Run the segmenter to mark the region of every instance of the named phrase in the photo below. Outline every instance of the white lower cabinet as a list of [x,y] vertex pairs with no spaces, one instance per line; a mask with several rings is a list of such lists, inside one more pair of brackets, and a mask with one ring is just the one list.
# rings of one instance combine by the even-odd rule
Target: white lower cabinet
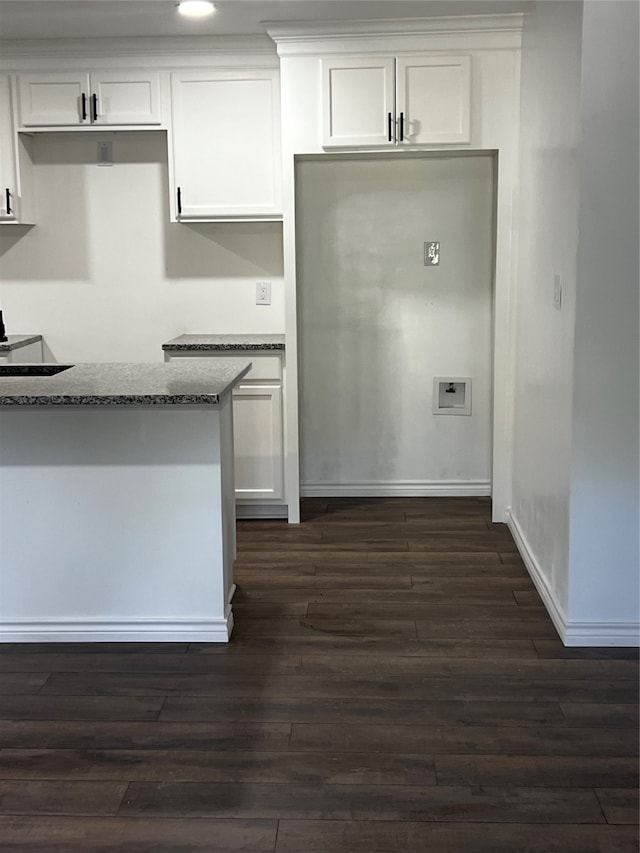
[[165,360],[170,361],[177,358],[228,358],[252,361],[252,368],[233,391],[234,455],[235,492],[238,515],[242,517],[287,517],[284,469],[284,435],[283,390],[284,359],[282,351],[202,350],[165,351]]
[[235,473],[235,488],[236,498],[253,502],[280,500],[284,499],[283,478],[282,399],[282,389],[280,385],[260,384],[241,384],[233,390]]

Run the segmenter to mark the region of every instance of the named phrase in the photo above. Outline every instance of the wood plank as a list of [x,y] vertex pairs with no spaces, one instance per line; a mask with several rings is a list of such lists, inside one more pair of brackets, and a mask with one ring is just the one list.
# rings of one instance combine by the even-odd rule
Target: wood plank
[[247,630],[235,630],[229,645],[224,647],[220,644],[193,644],[192,654],[218,655],[263,653],[269,651],[274,654],[322,652],[326,654],[368,656],[375,654],[387,654],[392,661],[395,655],[424,658],[439,657],[474,659],[539,659],[531,639],[443,639],[438,637],[422,639],[411,637],[399,638],[387,637],[383,634],[379,636],[354,635],[348,636],[318,632],[290,635],[274,630],[271,635],[263,633],[255,636],[247,625]]
[[20,671],[2,672],[0,675],[0,696],[5,696],[13,694],[30,694],[37,693],[46,682],[49,675],[49,671],[38,673],[31,672],[27,670]]
[[204,781],[226,783],[326,784],[405,785],[436,785],[433,757],[429,756],[375,754],[369,755],[325,752],[263,751],[252,749],[245,751],[183,750],[1,749],[0,754],[0,779],[156,781]]
[[638,761],[634,758],[606,756],[581,756],[495,755],[439,755],[434,758],[439,784],[452,785],[507,785],[548,786],[551,780],[561,780],[563,787],[593,787],[638,788]]
[[237,541],[238,549],[242,550],[255,544],[274,543],[292,545],[314,543],[320,543],[323,538],[322,529],[312,529],[306,526],[290,525],[281,525],[277,522],[261,522],[262,529],[249,529],[240,522],[237,526]]
[[266,574],[261,570],[253,570],[239,569],[234,576],[238,589],[234,598],[234,602],[248,595],[261,596],[268,592],[275,596],[287,589],[300,589],[306,594],[316,591],[330,591],[337,596],[342,595],[345,590],[352,589],[359,591],[364,590],[379,589],[396,592],[405,589],[412,590],[411,576],[408,570],[404,575],[383,573],[369,574],[364,572],[360,574],[353,574],[340,571],[336,574],[331,574],[330,579],[323,575],[294,575],[290,573],[278,573],[270,572]]
[[[329,551],[354,552],[372,550],[379,545],[383,545],[385,552],[400,552],[409,550],[408,541],[402,537],[384,539],[382,542],[373,538],[362,537],[358,539],[344,539],[340,538],[334,539],[325,535],[320,540],[300,541],[291,541],[286,543],[288,550],[293,551],[305,552],[315,555],[321,555],[325,549]],[[266,543],[260,539],[238,541],[238,554],[245,557],[254,550],[263,551]]]
[[510,620],[549,623],[549,618],[545,610],[540,608],[518,608],[510,590],[489,592],[478,595],[472,593],[460,596],[457,604],[451,604],[452,596],[445,593],[411,594],[404,596],[390,592],[388,601],[383,604],[383,596],[379,593],[375,594],[364,591],[358,601],[345,600],[332,602],[331,598],[338,598],[333,594],[313,597],[308,606],[308,617],[368,619],[412,619],[420,622],[438,620],[449,622],[458,618],[462,621]]
[[415,818],[406,822],[396,821],[382,822],[378,821],[282,820],[279,826],[276,853],[380,853],[492,853],[638,853],[638,834],[632,828],[600,825],[545,825],[540,823],[528,824],[436,823],[416,822]]
[[434,534],[452,534],[463,537],[469,534],[482,535],[489,533],[486,524],[483,520],[462,520],[456,516],[450,518],[422,520],[418,522],[411,520],[400,523],[388,523],[379,520],[353,521],[346,523],[336,524],[332,522],[314,526],[314,530],[322,531],[324,541],[330,541],[336,543],[352,539],[379,540],[405,538],[410,539],[433,538]]
[[254,723],[237,720],[228,723],[209,720],[204,723],[149,722],[49,721],[21,721],[0,721],[0,743],[5,747],[32,749],[72,749],[125,750],[130,749],[181,750],[288,750],[291,730],[291,723]]
[[418,593],[444,592],[453,595],[463,594],[467,595],[476,594],[480,596],[489,591],[507,591],[512,594],[516,591],[525,591],[530,587],[535,592],[532,581],[524,577],[518,577],[517,581],[500,573],[500,575],[490,577],[486,576],[475,578],[473,576],[437,578],[418,575],[413,576],[412,588]]
[[410,819],[419,814],[424,821],[524,822],[581,823],[603,824],[604,820],[598,800],[592,790],[553,788],[476,788],[441,786],[345,785],[320,787],[306,784],[286,785],[195,783],[135,783],[129,786],[119,814],[183,816],[297,819],[304,815],[307,819],[350,820],[373,820],[380,821]]
[[476,514],[470,514],[465,517],[453,512],[436,516],[426,514],[416,518],[400,510],[394,511],[376,511],[370,510],[365,512],[359,511],[338,514],[330,513],[314,516],[307,524],[315,529],[327,529],[339,535],[346,535],[346,530],[363,531],[377,527],[387,529],[390,533],[394,530],[413,530],[419,535],[425,533],[455,531],[477,531],[486,532],[490,523]]
[[[420,538],[409,538],[408,547],[409,551],[436,551],[449,550],[457,552],[472,551],[506,552],[517,549],[514,542],[505,535],[501,535],[487,531],[486,534],[479,533],[436,534],[425,535]],[[385,540],[385,548],[387,544]]]
[[469,618],[473,613],[479,617],[506,616],[525,618],[548,619],[547,612],[539,607],[532,608],[518,607],[510,589],[489,589],[481,592],[470,591],[466,594],[463,590],[457,595],[444,589],[435,589],[426,591],[409,589],[390,590],[365,588],[357,589],[346,588],[335,590],[325,584],[325,588],[307,590],[303,587],[297,588],[251,589],[241,588],[238,593],[238,603],[276,603],[280,600],[283,605],[308,603],[310,613],[335,610],[337,615],[342,613],[357,616],[358,604],[362,605],[362,610],[372,609],[370,615],[385,618],[408,619],[425,618],[440,612],[443,617],[455,618],[457,610],[461,613],[461,618]]
[[536,589],[526,589],[520,588],[513,591],[514,597],[518,605],[525,606],[536,606],[543,607],[544,604]]
[[597,788],[596,794],[604,812],[608,824],[622,824],[639,825],[639,811],[638,792],[634,790],[606,788]]
[[7,696],[0,697],[0,719],[47,720],[54,719],[63,720],[152,720],[157,718],[164,701],[164,697],[112,696],[62,696],[41,695]]
[[116,815],[128,785],[122,782],[88,781],[68,781],[57,779],[53,781],[31,780],[13,780],[8,781],[0,779],[0,814],[66,814],[89,815]]
[[[370,560],[352,561],[347,563],[337,562],[332,563],[319,559],[314,569],[314,574],[320,577],[331,576],[331,582],[342,576],[356,575],[368,580],[380,575],[388,578],[395,577],[401,581],[407,574],[415,581],[428,578],[441,579],[472,579],[491,578],[500,579],[515,578],[526,585],[531,582],[528,574],[523,567],[515,565],[505,565],[494,559],[477,560],[475,556],[471,559],[465,560],[456,554],[456,560],[409,560],[405,557],[422,557],[421,554],[407,552],[397,560],[390,559],[386,562]],[[251,578],[258,574],[257,567],[253,567]],[[264,580],[264,572],[261,577],[256,577],[257,581]],[[488,552],[485,556],[494,557],[492,553]]]
[[[574,679],[609,677],[637,683],[640,675],[638,663],[634,661],[546,660],[515,657],[508,659],[501,658],[464,656],[462,648],[458,648],[458,653],[454,657],[428,658],[424,657],[395,655],[371,652],[364,661],[360,655],[331,655],[319,653],[306,653],[302,655],[299,671],[308,674],[329,674],[359,676],[375,675],[403,677],[466,676],[489,677],[493,676]],[[579,707],[584,707],[584,703],[578,703]]]
[[275,619],[284,618],[289,619],[306,617],[308,612],[308,604],[304,601],[294,601],[260,600],[260,596],[256,596],[252,601],[243,600],[241,595],[237,601],[234,595],[233,607],[234,619],[238,621],[254,618],[263,619]]
[[412,754],[486,754],[557,755],[583,755],[588,750],[592,756],[636,756],[638,749],[638,733],[627,729],[569,728],[563,725],[527,726],[422,726],[400,725],[357,725],[294,723],[291,736],[291,748],[302,750],[323,750],[329,742],[333,750],[352,752],[408,752]]
[[14,817],[0,816],[0,832],[3,853],[23,853],[37,850],[56,851],[67,853],[88,853],[92,851],[119,850],[138,853],[174,853],[200,850],[209,853],[273,853],[277,831],[277,820],[264,821],[151,818],[131,818],[123,819],[99,817]]
[[445,700],[437,701],[398,699],[343,698],[286,697],[277,692],[269,696],[225,698],[202,698],[181,696],[167,699],[161,715],[162,721],[201,722],[208,720],[219,722],[238,720],[244,722],[284,722],[319,724],[334,724],[352,726],[371,724],[394,726],[401,719],[403,725],[493,725],[506,727],[529,726],[555,723],[562,726],[564,720],[558,702],[522,702]]
[[[276,565],[281,570],[285,568],[314,564],[344,566],[351,564],[368,566],[372,564],[428,566],[434,564],[451,564],[456,565],[487,564],[497,566],[503,565],[497,552],[486,551],[452,550],[415,551],[401,550],[390,551],[379,544],[375,549],[359,551],[328,547],[302,550],[276,550],[269,548],[247,550],[236,557],[235,565],[241,566]],[[523,565],[517,564],[516,568],[526,571]]]
[[219,655],[214,656],[185,658],[185,654],[180,655],[108,654],[64,654],[53,656],[34,655],[0,654],[0,671],[11,672],[38,672],[45,668],[47,678],[51,671],[64,672],[137,672],[174,673],[191,672],[236,674],[240,672],[294,672],[300,669],[301,655],[229,654],[229,646],[224,646]]
[[606,647],[602,648],[590,647],[585,648],[579,647],[565,647],[557,637],[552,640],[546,640],[538,639],[534,640],[534,646],[539,657],[547,658],[566,659],[611,660],[632,660],[636,661],[640,659],[640,649],[636,648],[614,647]]
[[255,553],[255,560],[253,551],[248,554],[237,558],[234,563],[234,579],[241,578],[247,580],[266,581],[269,577],[273,576],[276,583],[280,577],[283,581],[287,577],[294,582],[299,578],[306,576],[313,577],[316,573],[316,566],[312,563],[300,560],[288,561],[263,561],[259,552]]
[[528,639],[553,638],[557,636],[554,626],[548,618],[537,618],[522,620],[480,620],[470,621],[442,620],[416,621],[416,629],[419,638],[434,638],[438,636],[453,636],[461,638]]
[[340,618],[307,617],[300,619],[261,619],[244,620],[235,626],[234,635],[239,638],[248,636],[255,637],[263,636],[274,637],[297,637],[323,634],[333,636],[351,637],[394,638],[416,638],[416,628],[414,620],[398,619],[388,619],[384,620]]
[[631,703],[616,702],[614,698],[607,696],[607,701],[581,702],[563,702],[561,707],[569,725],[579,726],[626,727],[637,728],[640,722],[638,701],[634,699]]
[[502,549],[499,553],[499,558],[502,563],[507,564],[513,564],[520,565],[526,568],[523,561],[521,556],[518,551],[510,550],[502,551]]

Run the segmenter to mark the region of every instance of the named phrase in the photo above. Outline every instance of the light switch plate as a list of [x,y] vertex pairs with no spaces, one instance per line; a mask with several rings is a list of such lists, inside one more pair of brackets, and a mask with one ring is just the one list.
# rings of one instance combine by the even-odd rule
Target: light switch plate
[[557,310],[561,310],[562,304],[562,282],[560,274],[554,274],[554,306]]
[[440,264],[440,245],[439,241],[424,242],[424,266],[435,266]]

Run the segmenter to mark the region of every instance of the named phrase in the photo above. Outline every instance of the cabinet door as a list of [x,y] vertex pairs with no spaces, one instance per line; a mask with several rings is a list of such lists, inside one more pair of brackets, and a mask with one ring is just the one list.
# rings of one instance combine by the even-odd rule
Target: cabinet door
[[90,76],[92,104],[92,119],[94,124],[107,125],[152,125],[161,123],[160,90],[159,73],[143,71],[110,72],[104,71],[96,73],[92,72]]
[[350,146],[389,146],[395,143],[395,120],[394,97],[395,82],[394,58],[381,56],[323,59],[323,147]]
[[20,126],[26,127],[39,126],[65,126],[89,123],[89,105],[88,101],[89,87],[88,75],[81,73],[57,73],[53,74],[19,74],[18,81]]
[[172,138],[174,201],[177,205],[176,218],[180,220],[281,218],[279,100],[278,71],[259,69],[254,71],[222,72],[218,71],[180,73],[172,75]]
[[0,222],[9,223],[32,224],[35,220],[34,199],[32,173],[32,138],[30,134],[17,134],[12,107],[16,93],[11,89],[10,78],[6,75],[0,75]]
[[241,385],[233,390],[233,402],[235,465],[235,498],[257,501],[268,499],[282,500],[284,495],[282,417],[282,390],[280,385]]
[[397,57],[397,102],[398,120],[402,119],[403,133],[400,143],[410,145],[470,143],[470,109],[471,101],[470,84],[471,80],[470,57],[466,56],[441,57]]
[[13,123],[10,97],[9,78],[3,74],[0,78],[0,220],[13,222],[16,218],[17,188],[16,149],[14,144]]

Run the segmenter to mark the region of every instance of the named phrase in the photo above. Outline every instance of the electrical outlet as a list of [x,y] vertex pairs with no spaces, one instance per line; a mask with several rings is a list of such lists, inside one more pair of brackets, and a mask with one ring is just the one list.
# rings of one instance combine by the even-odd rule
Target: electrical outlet
[[256,305],[271,305],[271,281],[258,281],[256,284]]
[[113,166],[113,144],[111,140],[107,140],[105,141],[99,141],[97,147],[97,166]]

